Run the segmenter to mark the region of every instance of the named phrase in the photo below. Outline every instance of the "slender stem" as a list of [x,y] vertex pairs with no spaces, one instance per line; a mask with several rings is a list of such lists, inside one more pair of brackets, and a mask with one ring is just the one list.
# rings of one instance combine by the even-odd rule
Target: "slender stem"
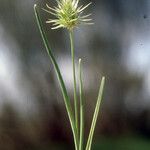
[[71,127],[73,134],[75,146],[75,149],[78,150],[78,138],[75,122],[72,109],[69,97],[68,96],[68,95],[65,84],[60,71],[59,67],[51,50],[48,43],[48,38],[47,40],[46,34],[43,28],[41,18],[39,14],[38,13],[37,7],[38,6],[34,5],[34,10],[37,23],[42,37],[43,42],[47,51],[48,55],[51,60],[53,65],[59,81],[60,85],[64,100],[65,104],[69,119],[71,126]]
[[83,142],[84,136],[84,109],[83,94],[83,88],[82,75],[81,60],[80,58],[79,61],[79,86],[80,100],[80,137],[79,146],[79,150],[83,150],[83,146],[84,140]]
[[95,129],[96,123],[98,116],[101,102],[103,94],[103,92],[105,81],[105,77],[102,77],[101,84],[100,85],[98,97],[94,113],[91,126],[88,139],[86,147],[86,150],[91,150],[91,146],[93,138],[94,131]]
[[74,102],[75,116],[75,120],[77,131],[77,136],[79,132],[78,129],[78,108],[77,95],[76,80],[76,72],[75,63],[74,48],[73,32],[72,30],[68,33],[70,33],[70,37],[71,51],[72,60],[73,74],[74,88]]

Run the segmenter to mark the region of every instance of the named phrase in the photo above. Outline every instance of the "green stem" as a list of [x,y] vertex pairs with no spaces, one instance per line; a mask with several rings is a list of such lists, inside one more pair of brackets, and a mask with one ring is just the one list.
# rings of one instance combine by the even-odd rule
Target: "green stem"
[[94,113],[91,126],[88,139],[86,147],[86,150],[91,150],[91,146],[93,138],[95,128],[97,119],[98,117],[100,106],[103,94],[103,92],[105,81],[105,77],[102,77],[101,84],[100,85],[98,97]]
[[82,77],[82,73],[81,69],[82,71],[81,64],[81,59],[79,59],[79,86],[80,100],[80,137],[79,146],[79,150],[83,150],[83,146],[84,140],[83,142],[84,136],[84,109],[83,94],[83,86]]
[[78,106],[77,97],[76,82],[76,72],[75,63],[75,59],[74,52],[75,54],[74,49],[74,44],[73,35],[73,31],[68,32],[70,33],[70,38],[71,52],[72,60],[73,74],[74,88],[74,102],[75,116],[75,120],[77,131],[77,136],[79,132],[78,129]]
[[61,74],[59,67],[51,50],[48,43],[48,38],[47,40],[46,34],[43,28],[41,18],[39,14],[38,13],[37,7],[38,6],[34,5],[34,10],[37,23],[41,34],[42,38],[44,44],[49,57],[51,60],[54,67],[55,71],[57,75],[58,80],[60,84],[61,89],[63,96],[65,104],[69,119],[71,126],[71,127],[73,134],[75,146],[75,149],[78,150],[78,137],[75,123],[72,109],[70,99],[69,99],[65,84],[64,85],[64,81]]

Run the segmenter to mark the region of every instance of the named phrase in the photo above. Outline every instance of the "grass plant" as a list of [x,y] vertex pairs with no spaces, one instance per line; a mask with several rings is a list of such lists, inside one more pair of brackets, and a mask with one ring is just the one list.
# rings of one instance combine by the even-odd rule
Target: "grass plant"
[[[69,34],[71,51],[72,64],[74,91],[74,107],[72,107],[70,99],[61,73],[57,62],[51,49],[45,32],[43,26],[39,12],[39,8],[35,3],[34,8],[34,10],[37,23],[42,39],[48,55],[52,63],[56,73],[61,89],[66,109],[69,119],[73,135],[75,150],[91,150],[91,147],[96,123],[98,116],[102,98],[105,81],[105,77],[102,77],[100,85],[99,92],[91,125],[88,138],[86,144],[87,145],[84,145],[85,141],[84,131],[84,127],[85,123],[84,119],[85,113],[84,115],[85,110],[83,93],[83,88],[81,59],[79,59],[79,99],[78,101],[77,92],[77,85],[76,74],[75,59],[74,40],[73,38],[74,28],[82,24],[93,24],[90,18],[88,17],[92,14],[84,15],[82,15],[84,10],[92,3],[90,3],[84,6],[78,6],[79,2],[79,0],[57,0],[57,7],[52,8],[47,3],[46,6],[46,10],[44,7],[44,10],[50,14],[55,16],[55,19],[49,19],[45,22],[48,23],[52,23],[53,25],[52,29],[66,28]],[[79,104],[79,109],[78,106],[78,102]]]

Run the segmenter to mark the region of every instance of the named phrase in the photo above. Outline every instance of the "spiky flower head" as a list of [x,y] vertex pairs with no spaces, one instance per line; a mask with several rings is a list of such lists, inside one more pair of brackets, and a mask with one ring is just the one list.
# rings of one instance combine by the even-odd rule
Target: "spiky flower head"
[[49,19],[45,22],[48,23],[52,23],[53,25],[52,29],[64,28],[68,28],[66,29],[71,30],[81,24],[92,24],[91,21],[93,19],[88,18],[91,14],[86,15],[82,15],[84,9],[85,10],[91,3],[86,4],[88,5],[78,7],[79,0],[56,0],[57,2],[57,7],[51,8],[47,3],[46,5],[47,9],[43,9],[47,12],[55,16],[57,18],[53,19]]

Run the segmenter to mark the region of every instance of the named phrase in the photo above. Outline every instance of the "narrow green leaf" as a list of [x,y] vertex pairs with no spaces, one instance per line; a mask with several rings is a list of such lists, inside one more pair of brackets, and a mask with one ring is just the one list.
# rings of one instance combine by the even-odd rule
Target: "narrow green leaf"
[[79,146],[79,150],[83,150],[83,146],[84,140],[83,142],[84,138],[84,108],[83,93],[83,86],[82,75],[81,60],[80,58],[79,61],[79,86],[80,100],[80,137]]
[[105,81],[105,77],[102,77],[101,84],[100,85],[98,97],[94,113],[91,126],[88,138],[87,145],[86,146],[86,150],[91,150],[91,146],[93,138],[95,128],[97,119],[98,117],[100,106],[103,94],[103,92]]
[[41,34],[42,38],[43,41],[47,52],[49,57],[50,57],[51,61],[53,65],[59,81],[60,85],[64,100],[66,108],[69,118],[73,134],[74,138],[74,139],[76,150],[78,150],[77,141],[78,141],[77,138],[78,140],[77,134],[77,130],[75,124],[75,122],[72,109],[69,97],[68,98],[68,94],[65,86],[64,81],[61,74],[60,70],[53,54],[49,46],[47,38],[43,28],[41,19],[39,14],[38,13],[37,6],[35,3],[34,8],[34,10],[37,23]]

